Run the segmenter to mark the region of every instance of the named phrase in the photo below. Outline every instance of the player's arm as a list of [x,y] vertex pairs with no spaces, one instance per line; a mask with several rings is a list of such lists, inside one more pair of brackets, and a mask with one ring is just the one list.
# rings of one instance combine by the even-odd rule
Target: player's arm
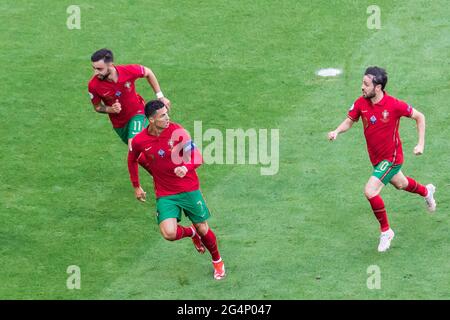
[[200,166],[203,162],[202,156],[199,150],[195,144],[192,140],[188,132],[185,129],[181,128],[177,130],[177,134],[180,134],[183,138],[179,145],[178,144],[176,149],[181,148],[182,160],[182,164],[174,169],[175,174],[181,178],[185,176],[188,171],[194,170]]
[[141,152],[137,150],[137,149],[132,143],[133,147],[128,153],[128,168],[131,182],[134,189],[136,199],[145,202],[146,200],[146,194],[145,192],[140,185],[139,179],[138,160],[139,155],[140,156]]
[[182,150],[183,164],[188,170],[194,170],[197,168],[203,163],[203,159],[201,154],[198,148],[186,130],[182,129],[183,131],[183,139],[182,146],[183,146]]
[[121,110],[121,105],[117,99],[116,102],[111,106],[107,106],[102,102],[104,101],[100,101],[100,103],[92,105],[94,106],[94,110],[99,113],[119,113]]
[[192,141],[189,141],[188,144],[192,144],[192,147],[187,146],[182,149],[188,148],[193,148],[189,150],[183,150],[183,163],[179,166],[174,169],[174,173],[179,177],[182,178],[186,175],[188,171],[194,170],[200,166],[203,162],[203,159],[201,153]]
[[348,118],[346,118],[335,130],[328,133],[328,139],[330,140],[334,140],[337,138],[338,134],[343,133],[350,129],[352,126],[354,122],[352,119]]
[[425,116],[420,112],[415,109],[414,108],[411,117],[413,119],[416,121],[417,130],[418,134],[418,142],[414,149],[414,153],[417,155],[421,155],[422,154],[424,150],[425,138],[425,126],[426,128],[425,120]]
[[164,97],[163,93],[162,92],[158,81],[155,75],[151,69],[147,67],[144,66],[144,76],[147,80],[151,86],[158,99],[163,102],[166,106],[166,107],[170,109],[170,104],[171,106],[170,100]]
[[88,88],[90,99],[95,111],[99,113],[119,113],[121,110],[121,106],[118,100],[116,99],[115,103],[111,106],[106,106],[103,102],[102,98],[101,97],[97,92],[95,87],[91,82],[88,84]]

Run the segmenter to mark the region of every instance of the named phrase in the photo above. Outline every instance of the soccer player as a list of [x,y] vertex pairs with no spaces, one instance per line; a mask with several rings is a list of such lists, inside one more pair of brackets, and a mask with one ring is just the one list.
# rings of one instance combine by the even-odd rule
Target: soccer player
[[[207,220],[211,215],[199,189],[199,180],[195,170],[202,164],[202,157],[186,130],[180,125],[169,121],[168,109],[160,100],[152,100],[145,105],[145,115],[149,122],[148,127],[135,136],[132,141],[132,146],[128,155],[128,165],[131,181],[135,191],[135,195],[138,200],[145,201],[146,194],[140,185],[138,173],[138,162],[143,155],[146,160],[141,165],[152,175],[156,197],[157,221],[162,235],[166,240],[173,241],[190,236],[198,252],[204,253],[206,248],[211,253],[214,270],[214,279],[219,280],[225,277],[225,267],[219,252],[215,235],[208,225]],[[182,212],[192,221],[193,225],[185,227],[178,224],[181,220]]]
[[135,91],[135,80],[141,78],[145,77],[156,94],[157,98],[165,104],[167,108],[170,108],[170,102],[162,93],[157,79],[153,72],[147,67],[140,65],[114,65],[114,60],[113,53],[107,49],[100,49],[92,54],[91,58],[94,75],[89,82],[88,87],[90,98],[96,112],[108,114],[113,127],[116,132],[124,143],[131,147],[131,139],[146,126],[146,120],[144,114],[144,99]]
[[403,155],[402,146],[399,134],[399,123],[402,116],[415,119],[418,133],[418,142],[413,151],[415,155],[423,155],[425,140],[425,118],[423,114],[406,103],[389,95],[384,91],[388,78],[385,70],[378,67],[368,67],[365,72],[362,83],[362,96],[355,101],[348,111],[348,116],[335,130],[328,133],[328,140],[335,140],[339,134],[345,132],[351,128],[353,124],[361,117],[369,156],[373,167],[373,172],[365,187],[364,193],[370,204],[373,212],[380,224],[381,233],[378,251],[383,252],[389,249],[391,241],[394,236],[394,231],[390,228],[384,202],[380,195],[383,186],[390,183],[398,189],[418,194],[424,198],[429,211],[433,213],[436,209],[436,203],[434,198],[435,186],[429,184],[425,186],[419,183],[412,178],[404,175],[401,169],[403,162]]

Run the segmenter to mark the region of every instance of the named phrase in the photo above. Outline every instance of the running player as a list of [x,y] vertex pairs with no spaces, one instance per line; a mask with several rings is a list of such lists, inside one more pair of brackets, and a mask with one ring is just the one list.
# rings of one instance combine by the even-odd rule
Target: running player
[[[162,235],[166,240],[174,241],[190,236],[198,252],[204,253],[206,248],[211,253],[214,270],[214,279],[219,280],[225,277],[225,267],[219,252],[215,235],[208,225],[207,220],[211,215],[200,191],[199,180],[195,170],[202,164],[202,157],[186,130],[180,125],[169,121],[168,111],[165,105],[159,100],[154,100],[147,103],[145,107],[145,115],[149,122],[148,127],[135,136],[132,141],[128,157],[128,165],[131,181],[135,191],[135,195],[138,200],[145,201],[146,194],[140,185],[138,172],[138,162],[152,175],[156,197],[157,221]],[[182,210],[194,225],[187,227],[179,225],[182,215]],[[146,161],[140,161],[143,156]]]
[[418,194],[424,198],[430,212],[434,212],[436,208],[436,203],[434,198],[435,186],[431,184],[424,186],[410,177],[404,175],[401,169],[403,162],[403,155],[402,146],[399,134],[399,123],[401,117],[409,117],[416,121],[418,136],[418,142],[414,149],[414,154],[419,155],[423,154],[425,142],[425,118],[423,114],[406,103],[389,95],[384,91],[388,78],[385,70],[378,67],[370,67],[366,69],[362,84],[362,96],[355,101],[348,111],[348,116],[335,130],[328,133],[328,140],[335,140],[339,134],[349,130],[355,122],[362,118],[364,133],[367,144],[368,153],[373,167],[373,172],[365,187],[365,194],[380,225],[381,233],[378,251],[383,252],[389,249],[391,241],[394,236],[394,232],[390,227],[383,200],[380,195],[381,190],[389,182],[398,189]]
[[89,82],[88,87],[90,98],[96,112],[108,114],[113,127],[116,132],[124,143],[130,147],[132,138],[146,126],[144,111],[145,100],[135,91],[135,80],[141,78],[146,78],[159,100],[163,102],[170,109],[170,102],[162,93],[157,79],[151,69],[141,65],[114,65],[114,60],[113,53],[107,49],[100,49],[92,54],[91,59],[94,75]]

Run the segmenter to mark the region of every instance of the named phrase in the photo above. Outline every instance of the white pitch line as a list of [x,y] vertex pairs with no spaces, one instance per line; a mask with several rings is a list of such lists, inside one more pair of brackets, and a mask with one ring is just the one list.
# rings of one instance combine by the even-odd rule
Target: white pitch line
[[319,76],[326,77],[332,77],[337,76],[343,73],[341,69],[333,68],[325,68],[327,69],[322,69],[318,70],[316,74]]

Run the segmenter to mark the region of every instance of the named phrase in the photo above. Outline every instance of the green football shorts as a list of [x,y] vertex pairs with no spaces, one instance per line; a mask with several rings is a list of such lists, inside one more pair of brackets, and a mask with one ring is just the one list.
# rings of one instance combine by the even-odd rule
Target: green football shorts
[[386,160],[383,160],[375,166],[372,175],[376,177],[382,181],[384,185],[388,184],[394,175],[395,176],[401,169],[401,164],[394,165],[390,162]]
[[181,211],[183,210],[184,214],[194,223],[200,223],[206,221],[210,216],[210,212],[205,202],[200,190],[196,190],[196,191],[181,193],[173,195],[161,197],[156,200],[157,214],[156,212],[158,225],[164,220],[170,218],[176,218],[178,222],[181,221]]
[[138,114],[134,116],[133,116],[126,125],[126,126],[119,128],[114,128],[114,129],[121,139],[125,144],[128,144],[128,139],[132,138],[140,132],[144,128],[148,125],[148,119],[142,114]]

